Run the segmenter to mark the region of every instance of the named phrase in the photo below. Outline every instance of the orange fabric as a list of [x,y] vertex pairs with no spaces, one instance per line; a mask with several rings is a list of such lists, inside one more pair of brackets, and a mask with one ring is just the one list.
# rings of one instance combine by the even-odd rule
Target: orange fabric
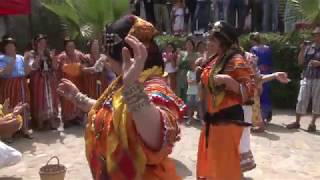
[[[210,125],[208,139],[208,145],[206,148],[206,127],[203,128],[200,137],[198,150],[197,171],[197,177],[207,180],[240,180],[241,176],[240,159],[239,146],[243,128],[238,125],[230,123],[223,123],[215,125]],[[245,89],[245,97],[252,98],[254,90],[253,73],[252,69],[250,66],[241,55],[235,55],[232,59],[228,61],[222,73],[229,75],[239,83],[243,85]],[[208,89],[209,77],[211,73],[213,65],[217,62],[218,58],[211,61],[204,69],[203,73],[201,75],[201,82],[203,86],[203,97],[206,97],[207,101],[207,107],[206,112],[213,113],[219,112],[221,110],[236,105],[241,104],[246,101],[239,92],[239,94],[229,91],[225,91],[225,95],[220,105],[216,107],[212,104],[214,98]]]
[[[104,72],[94,73],[87,73],[82,71],[83,81],[83,92],[88,95],[88,97],[95,99],[98,99],[103,92],[108,86],[110,83],[111,79],[108,79],[108,73],[111,73],[106,70],[102,71]],[[87,54],[84,61],[82,61],[82,66],[85,67],[91,67],[97,62],[91,58],[90,54]]]
[[[243,57],[239,55],[235,55],[227,64],[225,67],[223,74],[227,74],[229,75],[237,81],[242,84],[243,84],[246,89],[247,95],[252,98],[254,92],[254,88],[253,75],[254,77],[253,71],[249,64],[245,61]],[[212,101],[212,95],[210,94],[208,89],[209,77],[212,67],[212,65],[219,59],[215,58],[207,67],[205,67],[203,72],[201,75],[201,81],[204,86],[205,97],[207,97],[208,108],[208,112],[210,113],[214,113],[219,111],[222,109],[235,105],[243,103],[240,95],[233,92],[227,91],[223,101],[220,106],[216,107],[213,106]]]
[[116,150],[113,157],[116,162],[116,167],[112,172],[108,174],[106,164],[106,160],[103,160],[106,155],[106,150],[108,146],[112,146],[112,144],[108,144],[107,138],[110,133],[114,131],[112,106],[106,98],[104,104],[96,114],[93,119],[88,119],[86,131],[86,153],[88,162],[94,179],[99,180],[109,179],[119,180],[124,179],[133,180],[137,173],[131,161],[136,159],[137,145],[141,146],[145,155],[147,162],[142,178],[144,180],[178,180],[182,179],[177,174],[174,162],[167,155],[171,153],[174,143],[179,139],[178,136],[180,132],[177,123],[178,118],[180,117],[177,108],[172,108],[172,104],[176,102],[168,102],[165,104],[157,99],[153,98],[154,94],[160,92],[172,99],[177,99],[173,92],[166,86],[163,79],[145,81],[145,90],[154,104],[158,107],[161,115],[162,125],[162,136],[160,140],[162,143],[162,147],[159,151],[155,151],[149,148],[143,141],[136,130],[134,122],[130,114],[128,114],[126,126],[127,127],[128,149],[124,149],[121,144],[117,145]]
[[238,126],[234,124],[222,124],[220,125],[210,127],[209,135],[208,148],[206,148],[205,137],[205,129],[202,130],[198,147],[197,175],[197,177],[201,177],[207,180],[241,180],[240,156],[239,149],[240,140],[242,133],[243,127]]
[[21,77],[17,78],[0,78],[0,104],[3,104],[6,99],[9,98],[10,100],[10,108],[14,108],[19,102],[23,102],[31,104],[30,103],[30,92],[29,88],[27,84],[27,79],[24,77]]
[[[61,77],[61,78],[65,78],[71,81],[82,91],[83,87],[82,85],[83,85],[81,74],[80,63],[84,56],[81,52],[76,50],[75,57],[71,58],[67,56],[65,52],[61,53],[58,58],[59,66],[59,73]],[[63,121],[67,121],[72,120],[78,117],[82,117],[82,113],[80,109],[76,108],[72,103],[67,100],[63,98],[61,98],[61,105],[62,119]]]

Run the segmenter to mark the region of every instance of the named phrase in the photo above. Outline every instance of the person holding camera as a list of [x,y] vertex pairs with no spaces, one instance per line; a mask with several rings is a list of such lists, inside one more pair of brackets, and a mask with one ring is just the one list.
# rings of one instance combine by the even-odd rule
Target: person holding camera
[[311,99],[312,101],[312,120],[308,128],[308,132],[316,132],[316,126],[315,124],[316,120],[320,115],[320,26],[318,26],[314,29],[313,33],[313,41],[311,44],[306,42],[301,45],[301,50],[298,57],[298,63],[304,66],[304,69],[301,77],[302,77],[300,84],[300,88],[299,93],[297,100],[296,111],[296,121],[292,123],[287,125],[287,129],[295,129],[300,128],[300,124],[301,116],[307,114],[307,109]]

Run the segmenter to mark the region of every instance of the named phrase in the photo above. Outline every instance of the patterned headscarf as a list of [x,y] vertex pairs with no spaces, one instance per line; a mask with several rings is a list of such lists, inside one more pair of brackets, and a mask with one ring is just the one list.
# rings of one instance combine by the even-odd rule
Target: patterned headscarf
[[105,53],[110,55],[113,59],[120,60],[117,54],[119,54],[124,46],[127,46],[124,41],[125,37],[128,35],[132,35],[134,36],[144,44],[147,48],[150,47],[150,43],[152,42],[154,37],[158,34],[158,32],[152,24],[136,16],[130,15],[131,16],[126,16],[110,25],[107,25],[104,39]]

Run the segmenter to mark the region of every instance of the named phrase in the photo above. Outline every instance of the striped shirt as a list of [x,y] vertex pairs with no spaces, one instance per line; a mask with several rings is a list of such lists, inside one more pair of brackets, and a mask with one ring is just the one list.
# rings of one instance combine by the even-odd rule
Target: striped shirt
[[320,77],[320,67],[313,67],[309,65],[310,61],[312,60],[316,60],[320,61],[320,47],[316,47],[316,45],[314,44],[310,45],[312,46],[307,47],[305,52],[304,59],[304,70],[302,76],[303,78],[312,79],[319,79]]

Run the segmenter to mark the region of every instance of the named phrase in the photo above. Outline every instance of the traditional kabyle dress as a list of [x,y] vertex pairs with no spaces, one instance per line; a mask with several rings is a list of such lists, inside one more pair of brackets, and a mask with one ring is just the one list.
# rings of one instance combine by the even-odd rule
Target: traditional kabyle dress
[[157,106],[161,115],[161,139],[162,147],[158,152],[150,148],[143,142],[136,129],[134,121],[127,108],[122,96],[123,88],[121,76],[112,82],[91,110],[88,116],[88,120],[85,132],[86,150],[87,158],[94,180],[105,180],[109,179],[116,180],[134,180],[138,179],[147,180],[152,180],[156,179],[163,180],[174,180],[181,179],[176,172],[174,162],[168,158],[168,154],[170,154],[174,144],[179,138],[178,120],[182,118],[185,105],[170,89],[163,78],[159,78],[163,75],[161,68],[155,66],[152,68],[144,71],[140,76],[139,81],[144,84],[144,89],[153,104]]
[[[8,74],[0,76],[0,103],[4,103],[6,99],[9,99],[10,108],[12,109],[21,102],[30,104],[30,92],[27,81],[27,75],[25,72],[25,65],[26,67],[25,61],[23,56],[17,54],[15,58],[16,62],[12,71],[11,74]],[[0,69],[7,67],[9,63],[13,60],[13,58],[5,55],[0,55]],[[22,114],[23,121],[24,125],[24,127],[28,127],[29,122],[30,118],[30,111],[28,110],[24,110]]]
[[[53,61],[49,55],[43,55],[45,56],[40,56],[39,61],[39,68],[35,69],[31,72],[30,79],[30,85],[29,83],[31,94],[31,100],[32,120],[39,129],[45,128],[45,126],[52,128],[58,128],[60,123],[60,119],[58,118],[58,114],[59,98],[56,92],[57,86],[58,80],[57,82],[56,70],[53,65]],[[36,56],[39,56],[37,53]]]
[[[239,149],[240,139],[242,134],[243,128],[251,124],[249,124],[244,122],[244,113],[241,105],[246,102],[246,97],[251,97],[253,94],[253,87],[254,83],[252,81],[253,73],[251,68],[244,59],[241,51],[233,51],[229,50],[223,58],[217,57],[213,57],[212,59],[204,69],[201,75],[201,81],[203,89],[202,92],[207,102],[206,103],[205,112],[206,110],[205,120],[206,124],[201,133],[198,150],[197,173],[198,178],[214,180],[237,180],[241,178],[240,157]],[[228,74],[240,84],[240,93],[238,94],[224,89],[224,86],[214,86],[214,76],[218,74]]]

